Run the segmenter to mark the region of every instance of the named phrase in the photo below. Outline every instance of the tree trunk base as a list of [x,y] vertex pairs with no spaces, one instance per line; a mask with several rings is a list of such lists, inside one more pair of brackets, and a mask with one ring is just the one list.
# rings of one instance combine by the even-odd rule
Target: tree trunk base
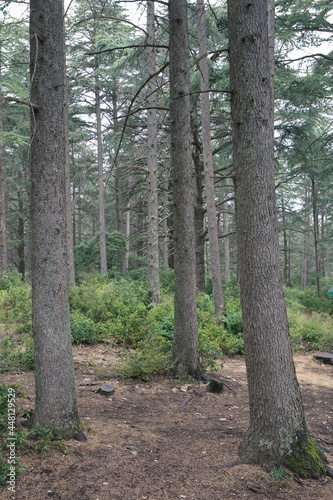
[[306,479],[317,479],[328,474],[326,463],[327,461],[325,456],[308,433],[299,433],[295,440],[290,453],[283,458],[283,465],[285,466],[300,477]]

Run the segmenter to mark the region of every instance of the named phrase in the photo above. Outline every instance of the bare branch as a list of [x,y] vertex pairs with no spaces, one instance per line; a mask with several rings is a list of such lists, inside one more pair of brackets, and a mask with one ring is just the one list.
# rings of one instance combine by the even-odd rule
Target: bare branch
[[88,52],[84,54],[89,55],[95,55],[103,53],[110,52],[117,50],[122,50],[130,48],[145,48],[150,47],[159,48],[168,49],[168,46],[162,45],[142,44],[144,45],[134,45],[124,46],[107,49],[105,49],[100,51]]
[[9,96],[0,99],[0,105],[5,105],[9,102],[13,102],[21,104],[26,105],[36,110],[38,110],[38,106],[34,104],[27,100],[19,98]]

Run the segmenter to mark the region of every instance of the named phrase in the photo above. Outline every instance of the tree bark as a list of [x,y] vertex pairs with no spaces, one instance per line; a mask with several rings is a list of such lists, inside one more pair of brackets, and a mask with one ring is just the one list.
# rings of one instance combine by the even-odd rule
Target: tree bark
[[196,273],[194,204],[193,183],[194,169],[192,157],[189,88],[188,60],[187,19],[187,7],[186,0],[169,0],[169,47],[170,69],[170,107],[171,129],[171,159],[173,182],[174,256],[175,290],[173,355],[175,366],[175,370],[178,375],[193,374],[198,365],[198,350],[196,300]]
[[315,477],[325,473],[321,452],[309,435],[305,423],[300,390],[297,380],[293,360],[281,276],[275,194],[274,161],[274,0],[260,0],[250,3],[246,0],[229,1],[230,80],[232,95],[232,115],[236,196],[236,216],[238,256],[246,363],[250,404],[250,425],[245,438],[239,448],[240,457],[246,462],[273,465],[283,463],[302,476]]
[[[147,161],[148,165],[148,247],[147,251],[148,265],[148,284],[150,292],[150,298],[153,305],[159,304],[160,299],[159,260],[158,214],[158,168],[157,145],[157,115],[156,108],[157,104],[156,89],[156,77],[149,80],[147,91],[147,102],[148,106],[147,117],[148,153]],[[154,75],[156,71],[156,55],[154,46],[155,42],[155,13],[153,0],[147,0],[147,42],[149,46],[147,48],[147,68],[148,76]]]
[[[100,272],[102,276],[107,274],[107,265],[106,242],[105,213],[104,184],[103,159],[102,132],[101,107],[100,106],[100,95],[98,81],[98,77],[96,77],[95,97],[96,113],[97,142],[97,151],[98,173],[98,186],[99,208],[99,226],[100,248]],[[98,64],[96,64],[96,71],[98,67]]]
[[[1,257],[1,272],[4,277],[8,276],[8,260],[7,237],[6,211],[5,196],[5,175],[4,152],[4,146],[2,138],[3,130],[3,111],[0,105],[0,235]],[[1,75],[1,65],[0,67],[0,77]]]
[[72,356],[68,291],[68,271],[66,229],[66,184],[65,175],[67,128],[65,124],[67,116],[64,26],[64,9],[63,0],[30,0],[30,51],[31,99],[39,108],[31,111],[31,221],[32,243],[32,320],[34,336],[35,358],[36,404],[33,422],[52,429],[60,429],[70,435],[78,424],[73,361]]
[[219,322],[224,311],[224,302],[220,256],[218,233],[215,196],[213,161],[212,153],[210,131],[211,126],[210,121],[209,77],[209,72],[207,54],[207,40],[205,10],[204,4],[202,0],[197,0],[199,28],[198,32],[199,42],[199,58],[201,96],[202,141],[204,165],[205,191],[207,212],[209,245],[211,268],[215,314],[217,322]]

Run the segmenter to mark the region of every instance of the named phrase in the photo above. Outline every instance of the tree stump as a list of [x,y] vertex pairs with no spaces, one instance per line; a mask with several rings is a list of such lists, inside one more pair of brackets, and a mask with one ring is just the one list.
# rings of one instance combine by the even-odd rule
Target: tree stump
[[325,364],[333,364],[333,354],[331,353],[322,353],[322,352],[313,355],[314,359],[320,361]]

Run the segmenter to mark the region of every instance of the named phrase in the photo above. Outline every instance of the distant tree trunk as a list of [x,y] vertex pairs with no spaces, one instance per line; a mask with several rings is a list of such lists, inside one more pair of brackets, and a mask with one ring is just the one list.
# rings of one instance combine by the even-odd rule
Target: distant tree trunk
[[196,244],[196,286],[198,292],[205,292],[205,234],[205,224],[204,226],[205,213],[203,195],[203,181],[202,183],[203,166],[200,160],[201,149],[199,146],[197,136],[197,125],[192,117],[191,123],[192,133],[193,133],[195,146],[193,149],[192,155],[195,169],[194,186],[195,210],[194,208]]
[[[302,261],[301,284],[301,290],[305,289],[307,285],[308,275],[308,263],[309,241],[309,233],[308,228],[310,225],[309,217],[310,216],[306,215],[305,224],[305,229],[303,239],[303,248]],[[309,198],[309,194],[308,187],[306,187],[304,197],[304,209],[306,213],[308,212]]]
[[[1,272],[3,276],[8,276],[8,261],[7,238],[6,212],[5,193],[5,175],[4,152],[4,146],[2,138],[3,130],[3,113],[1,105],[0,108],[0,234],[1,256]],[[1,64],[0,66],[0,77],[1,75]]]
[[230,239],[228,235],[229,233],[229,216],[226,210],[223,214],[223,231],[224,239],[223,237],[224,249],[224,266],[225,280],[227,284],[230,280],[231,276],[230,263]]
[[198,32],[199,40],[199,60],[201,92],[202,144],[203,149],[204,167],[205,186],[208,226],[208,233],[211,268],[215,314],[217,322],[219,322],[224,311],[224,302],[219,245],[216,208],[214,180],[213,159],[212,155],[210,131],[211,127],[210,120],[209,75],[207,52],[207,40],[205,10],[203,0],[197,0],[199,28]]
[[162,243],[162,260],[164,269],[167,270],[169,269],[169,236],[168,225],[169,207],[168,190],[164,188],[163,192],[162,203],[163,203],[162,224],[162,232],[163,236]]
[[126,226],[125,230],[126,244],[126,249],[124,261],[123,266],[123,271],[126,275],[129,269],[129,262],[130,242],[130,225],[131,213],[130,202],[127,203],[126,216]]
[[[115,184],[116,207],[117,231],[124,234],[123,208],[122,195],[122,185],[121,180],[120,169],[117,163],[114,168]],[[114,126],[113,128],[114,134],[117,134],[119,130],[118,117],[118,113],[117,92],[115,88],[112,93],[113,117]]]
[[[65,166],[66,198],[66,227],[67,249],[68,266],[69,274],[69,283],[71,287],[75,287],[75,277],[74,254],[74,246],[73,223],[73,212],[71,194],[70,169],[69,144],[68,139],[66,142],[66,159]],[[69,134],[68,129],[68,123],[66,119],[66,136],[68,137]],[[65,107],[68,107],[67,103]]]
[[72,355],[68,293],[68,273],[66,227],[66,185],[65,174],[67,130],[65,123],[67,119],[64,22],[64,9],[63,0],[30,0],[30,49],[31,101],[37,105],[38,109],[32,111],[31,120],[31,220],[32,242],[32,317],[35,353],[36,404],[33,422],[52,429],[60,429],[70,435],[78,424],[74,371]]
[[[148,89],[147,102],[148,106],[147,117],[148,155],[147,159],[148,167],[148,247],[147,251],[148,265],[148,283],[152,305],[160,304],[159,258],[158,216],[158,169],[157,146],[157,113],[156,108],[157,104],[156,89],[156,78],[151,78],[148,83]],[[147,71],[149,77],[156,72],[156,57],[154,45],[155,41],[155,20],[154,1],[147,0],[147,42],[149,46],[146,48],[147,54]]]
[[[100,271],[101,275],[107,275],[107,265],[106,242],[105,213],[104,188],[103,154],[102,137],[102,121],[101,117],[100,94],[98,82],[98,78],[96,77],[95,97],[96,113],[97,141],[97,151],[98,173],[98,185],[99,207],[99,225],[100,247]],[[98,64],[96,64],[96,68],[98,68]]]
[[284,278],[284,283],[286,286],[290,286],[290,277],[289,256],[288,237],[286,223],[286,218],[284,202],[283,197],[282,200],[282,221],[283,243],[283,256],[284,264],[283,268],[284,272],[283,274]]
[[18,209],[19,213],[18,218],[18,270],[24,280],[26,272],[25,257],[25,224],[24,215],[25,211],[23,202],[22,193],[20,190],[18,193]]
[[171,162],[173,173],[173,190],[174,254],[175,290],[173,355],[175,364],[175,370],[178,375],[193,374],[198,365],[198,346],[196,300],[196,271],[194,206],[193,183],[194,169],[192,157],[189,88],[188,61],[187,18],[187,5],[186,0],[169,0],[169,40],[170,80],[171,151]]
[[318,209],[317,188],[314,176],[312,174],[311,179],[311,194],[312,204],[313,226],[314,246],[315,256],[315,260],[316,282],[316,286],[318,294],[320,293],[320,281],[321,273],[320,264],[319,241],[319,228]]
[[294,366],[281,278],[275,191],[274,162],[274,0],[260,0],[250,3],[246,0],[228,1],[229,12],[230,84],[232,95],[231,105],[232,113],[236,194],[236,219],[240,282],[247,375],[250,404],[250,425],[245,437],[239,448],[240,457],[246,462],[272,465],[283,463],[302,476],[315,477],[325,473],[322,454],[308,433],[305,422],[300,390],[297,380]]

